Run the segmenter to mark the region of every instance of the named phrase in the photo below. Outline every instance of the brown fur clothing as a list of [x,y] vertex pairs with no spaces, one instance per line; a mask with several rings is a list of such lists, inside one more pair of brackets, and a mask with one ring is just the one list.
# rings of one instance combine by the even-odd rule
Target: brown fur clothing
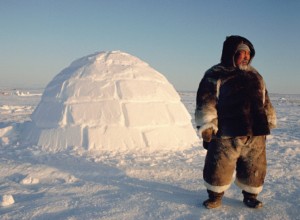
[[238,137],[236,138],[228,138],[224,139],[218,138],[212,140],[209,144],[203,174],[206,187],[210,190],[216,192],[222,192],[229,188],[232,181],[232,177],[235,170],[236,170],[236,178],[235,183],[241,188],[249,193],[258,194],[262,189],[262,187],[266,173],[266,165],[265,136],[255,136],[257,137],[245,138]]
[[200,83],[197,96],[195,116],[196,124],[204,129],[211,127],[221,136],[228,136],[232,137],[239,136],[252,136],[267,135],[270,133],[270,129],[276,127],[276,115],[274,109],[271,104],[265,84],[262,77],[254,68],[250,66],[247,71],[243,71],[236,68],[227,68],[219,64],[207,71]]
[[[205,183],[208,189],[215,192],[221,192],[225,190],[230,186],[232,175],[235,169],[237,173],[236,178],[237,185],[247,192],[252,193],[258,193],[261,191],[266,172],[266,161],[265,140],[266,135],[270,134],[270,129],[276,127],[276,116],[275,111],[270,101],[263,77],[250,64],[255,54],[254,46],[245,38],[238,36],[231,36],[226,39],[223,45],[221,63],[214,66],[207,71],[200,83],[197,93],[195,116],[196,125],[200,128],[200,133],[208,128],[212,128],[215,134],[211,142],[207,144],[208,150],[205,163],[204,174]],[[234,61],[234,57],[238,47],[241,43],[246,44],[250,49],[250,60],[247,70],[242,70],[235,66]],[[247,141],[243,142],[246,137]]]

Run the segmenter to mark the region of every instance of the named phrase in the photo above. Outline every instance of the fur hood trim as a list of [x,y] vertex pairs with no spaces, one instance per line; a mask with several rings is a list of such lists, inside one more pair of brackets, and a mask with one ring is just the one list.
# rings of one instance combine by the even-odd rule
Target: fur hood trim
[[250,51],[250,63],[253,58],[255,55],[255,51],[254,47],[251,42],[247,39],[243,37],[237,35],[233,35],[227,37],[223,44],[222,56],[221,57],[221,62],[224,66],[229,67],[233,67],[235,66],[234,61],[234,57],[237,51],[238,46],[241,44],[245,44],[249,47]]

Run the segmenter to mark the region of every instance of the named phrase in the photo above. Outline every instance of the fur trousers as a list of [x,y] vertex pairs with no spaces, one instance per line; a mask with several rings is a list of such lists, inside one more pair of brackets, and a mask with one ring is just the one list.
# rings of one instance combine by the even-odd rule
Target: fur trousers
[[203,176],[207,189],[218,193],[223,192],[229,188],[233,178],[234,171],[236,171],[235,181],[236,185],[246,192],[256,194],[261,193],[266,173],[266,136],[256,136],[252,137],[242,136],[244,137],[226,138],[213,138],[209,144],[204,167]]

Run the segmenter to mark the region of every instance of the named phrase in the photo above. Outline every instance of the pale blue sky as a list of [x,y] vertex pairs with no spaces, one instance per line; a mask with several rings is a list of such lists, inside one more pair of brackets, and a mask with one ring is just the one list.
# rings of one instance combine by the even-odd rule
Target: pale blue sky
[[253,43],[257,53],[252,63],[264,77],[270,92],[277,93],[300,93],[300,73],[298,65],[300,61],[300,1],[294,0],[199,0],[51,0],[0,0],[0,86],[45,87],[54,76],[76,59],[98,51],[120,50],[138,57],[166,76],[177,90],[196,90],[205,70],[220,61],[222,46],[226,36],[234,34],[241,35],[249,39]]

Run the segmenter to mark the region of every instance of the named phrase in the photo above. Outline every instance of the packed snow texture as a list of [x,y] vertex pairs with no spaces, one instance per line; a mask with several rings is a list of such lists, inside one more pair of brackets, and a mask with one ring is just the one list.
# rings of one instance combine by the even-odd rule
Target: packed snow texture
[[126,151],[130,149],[136,151],[137,149],[145,151],[168,150],[183,150],[198,142],[198,138],[192,126],[190,115],[181,101],[177,92],[164,76],[136,57],[120,51],[101,52],[86,56],[75,61],[68,67],[61,72],[49,83],[44,92],[40,102],[31,117],[33,122],[27,134],[32,144],[36,144],[49,151],[55,152],[65,150],[69,147],[81,147],[87,151],[112,150]]

